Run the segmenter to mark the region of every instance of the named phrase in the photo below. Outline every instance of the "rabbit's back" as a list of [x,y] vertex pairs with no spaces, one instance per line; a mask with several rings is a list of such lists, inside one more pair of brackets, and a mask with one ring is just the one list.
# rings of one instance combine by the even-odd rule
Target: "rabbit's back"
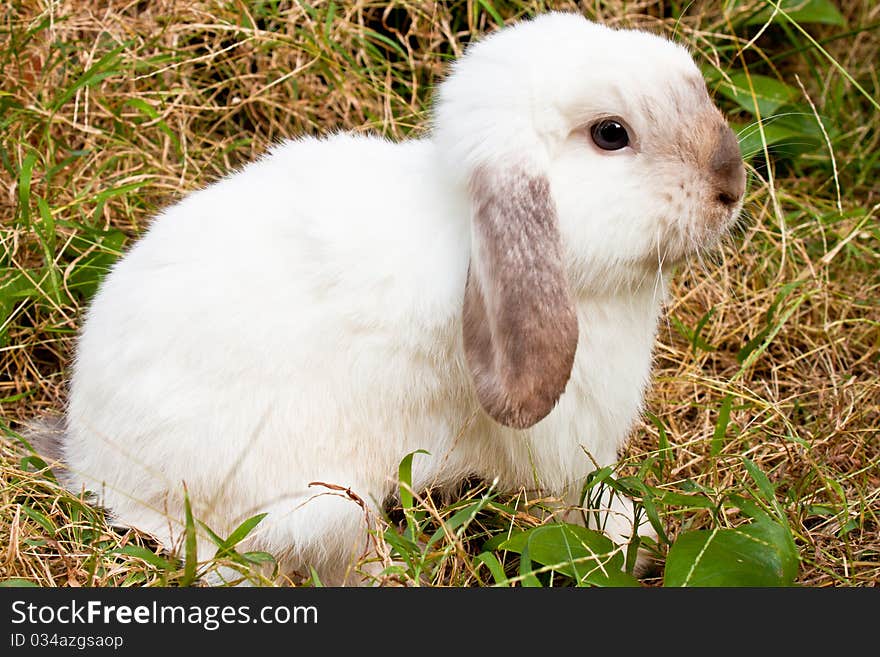
[[394,144],[380,139],[339,135],[322,140],[306,139],[281,145],[265,158],[168,208],[109,274],[89,310],[78,347],[68,413],[67,459],[76,484],[101,492],[117,515],[135,514],[138,502],[162,509],[185,481],[196,504],[219,506],[230,524],[272,500],[301,498],[309,480],[381,489],[402,455],[438,435],[452,434],[463,404],[450,401],[450,395],[464,395],[466,377],[456,341],[469,249],[468,214],[433,168],[430,142]]

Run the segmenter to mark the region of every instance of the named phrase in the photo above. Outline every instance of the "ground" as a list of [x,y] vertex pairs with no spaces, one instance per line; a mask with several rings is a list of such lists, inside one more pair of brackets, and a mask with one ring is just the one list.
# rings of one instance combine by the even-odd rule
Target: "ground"
[[[880,192],[880,82],[880,6],[867,0],[766,2],[760,1],[681,3],[649,0],[638,3],[443,2],[251,3],[156,2],[14,2],[0,12],[0,403],[4,435],[0,446],[0,581],[49,585],[191,584],[206,567],[158,553],[147,537],[110,527],[101,512],[60,488],[16,436],[22,421],[63,406],[76,329],[103,271],[144,228],[155,211],[261,153],[279,138],[345,129],[380,133],[396,140],[424,133],[433,83],[473,37],[543,8],[574,9],[612,25],[641,26],[689,44],[716,99],[738,131],[750,174],[743,221],[720,248],[678,271],[655,349],[655,375],[643,417],[620,466],[654,507],[670,542],[689,531],[739,528],[749,523],[749,499],[791,534],[800,559],[795,582],[810,586],[871,586],[880,582]],[[460,531],[444,531],[431,548],[415,547],[425,569],[410,566],[387,580],[475,586],[517,575],[518,552],[497,548],[499,532],[538,524],[518,511],[519,497],[482,504]],[[420,495],[404,515],[422,535],[450,523],[463,505]],[[482,501],[487,487],[472,481],[460,496],[471,503]],[[648,586],[665,582],[660,574],[642,580]]]

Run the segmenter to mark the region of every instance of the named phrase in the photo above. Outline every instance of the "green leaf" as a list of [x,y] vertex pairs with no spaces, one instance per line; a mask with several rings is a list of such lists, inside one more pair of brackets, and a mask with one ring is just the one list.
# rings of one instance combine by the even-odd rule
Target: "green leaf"
[[664,461],[671,460],[671,445],[669,441],[666,428],[662,420],[657,416],[647,411],[646,410],[645,415],[658,429],[658,450],[660,458]]
[[[763,137],[757,124],[753,123],[747,126],[733,125],[738,135],[741,152],[746,159],[763,152],[764,141],[777,158],[784,157],[793,157],[801,153],[813,151],[820,147],[824,140],[815,118],[809,111],[799,106],[795,106],[790,113],[762,118]],[[833,128],[829,126],[829,133],[833,133]]]
[[53,111],[56,111],[73,97],[80,88],[94,85],[106,78],[119,73],[119,71],[111,69],[119,59],[119,54],[131,44],[126,42],[118,46],[104,55],[78,78],[73,85],[64,90],[55,100],[51,106]]
[[773,78],[756,74],[735,73],[727,79],[722,78],[717,81],[715,89],[723,95],[737,103],[740,107],[753,115],[757,115],[756,108],[760,113],[761,118],[767,118],[774,114],[780,107],[788,103],[797,95],[798,91],[794,88]]
[[320,588],[325,587],[319,576],[316,570],[311,566],[309,567],[312,583],[314,587]]
[[331,33],[335,15],[336,13],[336,4],[332,0],[329,4],[326,16],[324,20],[324,37],[326,41],[331,42]]
[[492,18],[495,23],[499,26],[504,26],[504,20],[495,7],[491,3],[486,0],[477,0],[476,4],[484,9]]
[[498,549],[500,545],[513,536],[518,535],[519,532],[509,532],[506,531],[495,535],[485,541],[481,548],[484,551],[494,551]]
[[394,552],[406,562],[410,570],[414,572],[416,571],[421,560],[421,549],[418,543],[399,533],[392,528],[388,528],[383,535],[386,542],[393,548]]
[[[201,521],[196,521],[201,528],[207,533],[212,542],[216,544],[221,549],[225,547],[226,541],[212,530],[210,527]],[[219,555],[220,550],[218,550]]]
[[774,322],[777,311],[783,300],[794,290],[802,284],[803,280],[788,282],[783,285],[765,315],[766,327],[743,346],[737,354],[736,359],[744,367],[748,361],[754,361],[766,348],[772,338],[793,310],[804,301],[807,295],[802,295],[793,307],[788,310],[780,321]]
[[147,116],[149,120],[154,121],[156,126],[165,134],[167,135],[172,142],[178,154],[182,153],[181,145],[177,136],[169,127],[166,122],[160,119],[159,112],[149,104],[140,98],[130,98],[123,105],[130,106]]
[[709,312],[705,314],[699,321],[696,328],[692,331],[679,319],[674,316],[670,316],[670,320],[673,326],[681,336],[687,340],[692,346],[692,353],[696,355],[698,349],[705,351],[714,351],[715,347],[705,341],[700,334],[705,325],[711,317],[715,310],[713,307]]
[[774,17],[773,12],[777,7],[786,13],[791,20],[800,23],[817,23],[841,26],[845,25],[845,19],[830,0],[767,0],[768,7],[747,21],[747,25],[765,24],[772,17],[774,22],[785,21],[783,15],[778,11]]
[[181,586],[190,586],[196,579],[197,557],[197,540],[195,524],[192,511],[191,504],[186,486],[184,485],[185,528],[184,555],[184,572],[181,581]]
[[475,557],[475,562],[479,564],[484,564],[490,571],[495,581],[495,584],[502,587],[509,587],[508,580],[502,565],[494,553],[490,552],[483,552]]
[[218,548],[215,553],[215,558],[230,558],[239,562],[243,559],[247,561],[252,561],[246,554],[262,554],[260,553],[247,553],[243,555],[239,555],[235,549],[236,545],[246,538],[255,527],[268,515],[264,513],[252,517],[246,520],[242,523],[225,539],[221,537],[208,526],[204,523],[200,521],[196,521],[203,531],[207,533],[209,538]]
[[135,557],[164,570],[171,571],[175,570],[176,566],[170,561],[156,554],[147,548],[137,545],[127,545],[117,551],[120,554]]
[[[659,539],[664,543],[670,543],[664,527],[663,523],[660,519],[655,501],[658,495],[658,489],[650,487],[638,478],[632,477],[624,477],[617,480],[620,482],[626,482],[627,486],[631,488],[632,492],[623,494],[633,498],[627,502],[633,505],[634,515],[639,515],[635,501],[636,497],[640,498],[642,508],[653,528],[657,533]],[[635,542],[631,540],[629,546],[631,551]],[[631,568],[627,567],[627,571],[631,571]]]
[[692,333],[688,327],[679,319],[675,315],[670,315],[669,319],[673,326],[676,330],[683,338],[689,342],[691,342],[692,338]]
[[730,413],[733,399],[732,395],[728,394],[723,399],[715,429],[711,445],[711,455],[716,456],[720,453],[723,447],[728,425],[729,425]]
[[30,223],[30,193],[33,170],[38,155],[33,151],[29,151],[23,161],[19,173],[18,188],[19,216],[23,224],[27,227]]
[[696,357],[698,348],[704,351],[714,351],[716,348],[704,340],[701,336],[702,330],[711,318],[717,308],[714,305],[708,312],[704,314],[698,322],[694,330],[692,340],[692,352]]
[[465,529],[481,510],[485,507],[489,500],[485,497],[477,501],[468,504],[463,508],[458,511],[450,518],[443,522],[444,526],[435,531],[425,546],[429,547],[439,540],[449,531],[454,531],[460,535],[459,528]]
[[499,547],[525,556],[531,561],[547,566],[560,573],[573,578],[583,585],[610,586],[638,586],[638,580],[623,571],[625,554],[602,533],[577,525],[559,523],[540,526],[515,535],[503,543]]
[[367,28],[364,28],[363,32],[365,36],[381,43],[387,46],[398,53],[402,57],[407,57],[406,53],[403,49],[400,44],[384,35],[381,34]]
[[39,588],[39,585],[31,581],[21,578],[12,578],[0,581],[0,587],[5,588]]
[[52,297],[59,306],[62,302],[60,278],[54,260],[54,256],[56,248],[55,223],[50,209],[44,198],[36,197],[37,204],[41,220],[37,227],[37,232],[40,236],[43,249],[45,266],[49,279]]
[[519,574],[520,576],[521,586],[531,588],[542,588],[542,584],[533,571],[531,559],[529,554],[528,543],[523,548],[520,554]]
[[398,468],[399,492],[401,503],[407,522],[407,530],[408,538],[412,539],[416,535],[417,527],[417,515],[413,510],[414,500],[412,492],[412,465],[413,457],[417,454],[429,454],[429,452],[420,449],[406,455],[401,461]]
[[771,326],[768,325],[755,336],[751,339],[740,349],[736,355],[736,361],[742,365],[755,350],[765,341],[771,330]]
[[667,557],[663,585],[673,587],[702,587],[706,586],[733,587],[741,586],[762,587],[790,586],[797,575],[798,563],[797,551],[788,529],[767,518],[739,528],[690,531],[680,535],[670,549]]
[[70,150],[68,156],[58,161],[46,170],[45,175],[45,180],[47,184],[51,182],[55,175],[66,169],[79,158],[89,155],[92,151],[79,149]]
[[730,494],[728,497],[729,502],[735,507],[739,509],[745,515],[754,520],[770,520],[770,517],[764,509],[752,499],[736,494]]
[[257,564],[264,564],[269,563],[273,564],[277,563],[276,558],[270,553],[263,551],[249,551],[251,552],[246,552],[241,555],[246,561]]
[[416,555],[421,555],[421,549],[419,543],[398,532],[393,527],[386,530],[383,536],[386,542],[390,544],[397,552],[401,556],[408,559]]
[[715,509],[716,505],[714,502],[701,493],[693,494],[680,493],[673,491],[663,491],[661,490],[659,494],[660,501],[665,505],[670,506],[680,506],[686,509],[693,509],[697,508],[708,509]]
[[56,529],[51,521],[38,511],[26,505],[22,504],[20,507],[23,512],[29,517],[40,525],[49,534],[50,538],[55,536]]
[[767,476],[754,462],[743,456],[743,462],[745,467],[757,485],[763,496],[766,501],[771,502],[775,500],[775,489]]
[[[35,390],[29,390],[24,392],[15,394],[4,398],[0,399],[0,404],[9,403],[13,403],[32,396],[35,394]],[[29,449],[33,450],[32,446],[16,433],[14,436],[22,442]]]
[[20,462],[21,464],[21,469],[25,471],[40,471],[48,468],[48,464],[40,457],[35,455],[31,455],[22,458]]
[[413,505],[412,484],[412,465],[413,457],[417,454],[429,454],[429,452],[420,449],[406,455],[400,462],[398,472],[398,476],[400,484],[400,496],[402,508],[406,511],[411,509]]
[[87,299],[95,294],[102,279],[121,254],[126,238],[125,234],[115,228],[107,231],[95,231],[91,239],[78,235],[71,242],[71,252],[84,254],[78,260],[73,270],[68,277],[67,286],[83,295]]
[[260,513],[246,520],[237,527],[227,538],[224,542],[225,543],[225,547],[232,548],[246,538],[250,533],[268,514],[266,513]]

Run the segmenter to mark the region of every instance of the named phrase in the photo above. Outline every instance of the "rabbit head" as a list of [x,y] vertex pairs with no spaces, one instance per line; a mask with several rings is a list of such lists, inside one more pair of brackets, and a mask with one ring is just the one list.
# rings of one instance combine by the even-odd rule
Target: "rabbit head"
[[597,295],[642,281],[720,237],[740,212],[746,177],[736,137],[711,100],[698,68],[685,48],[648,32],[610,29],[573,14],[552,13],[501,31],[471,46],[439,88],[432,137],[445,166],[470,198],[472,227],[471,257],[463,303],[463,333],[465,354],[479,400],[489,415],[502,424],[525,429],[547,416],[566,387],[579,337],[575,298],[585,290]]

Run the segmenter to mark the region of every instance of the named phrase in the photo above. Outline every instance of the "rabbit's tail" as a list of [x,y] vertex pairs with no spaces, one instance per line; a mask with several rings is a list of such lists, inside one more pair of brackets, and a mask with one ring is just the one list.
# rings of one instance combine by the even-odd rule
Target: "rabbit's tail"
[[19,431],[20,435],[33,450],[38,455],[54,470],[64,469],[65,462],[64,448],[66,428],[63,416],[53,415],[46,415],[29,420]]

